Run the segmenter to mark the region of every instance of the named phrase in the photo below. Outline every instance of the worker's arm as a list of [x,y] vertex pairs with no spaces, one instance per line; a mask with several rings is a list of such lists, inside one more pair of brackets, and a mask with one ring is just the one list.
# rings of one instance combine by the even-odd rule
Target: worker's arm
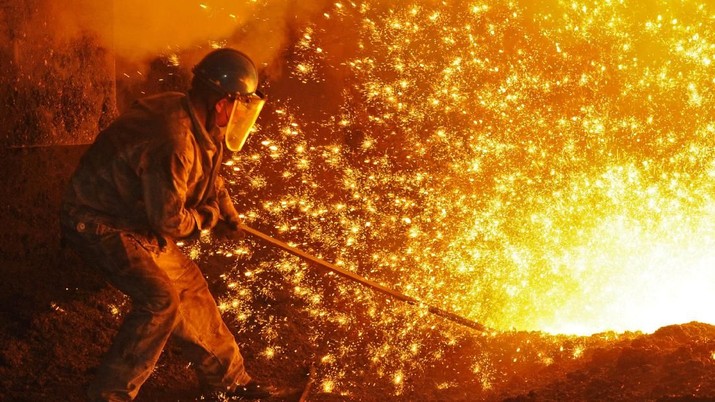
[[228,191],[225,186],[225,182],[219,174],[216,179],[216,195],[218,207],[220,211],[221,219],[233,226],[237,227],[242,222]]
[[204,205],[196,209],[185,209],[187,194],[187,184],[190,170],[194,163],[194,153],[186,151],[187,147],[181,142],[176,141],[163,144],[152,152],[147,153],[143,171],[141,177],[147,214],[151,228],[161,235],[176,239],[189,236],[196,230],[210,229],[216,222],[219,216],[218,205]]

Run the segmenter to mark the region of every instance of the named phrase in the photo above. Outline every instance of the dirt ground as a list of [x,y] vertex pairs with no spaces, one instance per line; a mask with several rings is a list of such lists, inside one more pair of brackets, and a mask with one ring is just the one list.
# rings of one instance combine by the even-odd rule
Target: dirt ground
[[[338,300],[329,308],[346,317],[348,325],[331,327],[308,313],[303,301],[292,296],[290,283],[282,283],[280,273],[267,271],[262,274],[272,289],[258,289],[251,308],[259,312],[250,324],[227,320],[242,348],[250,372],[257,377],[296,387],[304,382],[306,367],[315,366],[314,381],[308,401],[715,401],[715,326],[695,322],[664,327],[652,334],[630,333],[606,333],[583,337],[556,336],[537,332],[503,332],[479,333],[436,319],[431,326],[417,326],[396,335],[372,324],[368,310],[358,301],[350,305]],[[0,210],[4,229],[0,237],[0,281],[0,401],[84,401],[84,389],[129,306],[125,298],[70,252],[59,248],[56,212],[62,187],[84,148],[80,147],[5,149],[0,160],[4,177],[0,192]],[[170,344],[137,400],[147,402],[212,400],[199,392],[197,380],[177,345]],[[395,376],[384,372],[391,362],[376,362],[369,349],[388,337],[417,339],[439,351]],[[201,263],[214,293],[219,297],[228,290],[221,276],[221,256],[211,256]],[[266,332],[245,329],[269,324],[276,334],[269,340],[281,353],[266,359]],[[350,349],[336,362],[324,357],[350,344]],[[330,287],[337,278],[322,278],[323,286]],[[389,309],[394,302],[385,301],[381,308]]]

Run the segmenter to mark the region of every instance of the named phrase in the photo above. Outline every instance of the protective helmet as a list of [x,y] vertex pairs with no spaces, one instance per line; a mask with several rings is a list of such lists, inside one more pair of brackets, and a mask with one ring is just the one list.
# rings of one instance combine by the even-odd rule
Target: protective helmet
[[228,149],[235,152],[241,150],[247,139],[266,101],[266,96],[257,90],[258,82],[258,75],[255,65],[249,57],[242,52],[229,48],[222,48],[213,51],[206,55],[193,69],[194,77],[233,102],[233,107],[227,125],[223,129],[225,143]]
[[229,48],[221,48],[213,51],[206,55],[193,69],[194,76],[198,78],[210,87],[228,98],[233,99],[237,96],[252,94],[256,92],[258,84],[258,76],[256,67],[252,60],[245,54],[237,50]]

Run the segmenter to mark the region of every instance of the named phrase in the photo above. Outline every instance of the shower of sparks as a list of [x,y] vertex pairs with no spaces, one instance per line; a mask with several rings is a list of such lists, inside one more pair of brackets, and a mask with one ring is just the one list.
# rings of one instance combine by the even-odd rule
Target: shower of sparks
[[[715,323],[715,123],[713,91],[715,84],[715,14],[711,3],[693,0],[505,1],[355,1],[335,3],[299,36],[288,64],[289,78],[306,87],[306,95],[327,103],[308,102],[313,109],[338,106],[339,114],[318,118],[294,105],[294,99],[273,96],[245,149],[230,162],[232,190],[248,224],[271,228],[271,234],[345,268],[421,300],[501,330],[516,329],[585,334],[609,330],[654,330],[660,326],[696,320]],[[368,351],[377,360],[398,362],[383,374],[399,394],[419,360],[439,358],[441,352],[405,336],[417,326],[437,324],[425,311],[385,311],[371,305],[379,296],[352,283],[336,281],[333,289],[321,289],[307,279],[311,269],[289,256],[275,252],[272,260],[250,267],[251,275],[233,278],[223,306],[241,320],[251,315],[250,302],[258,274],[276,270],[294,286],[293,291],[311,317],[345,328],[351,319],[331,311],[331,298],[363,303],[376,326],[393,330],[395,338]],[[324,392],[339,392],[350,379],[337,367],[321,385]],[[493,379],[488,360],[475,356],[474,370],[488,390]],[[252,253],[248,247],[223,251],[240,262]],[[321,362],[331,368],[345,351],[335,350]],[[321,88],[333,85],[341,94],[320,97]],[[264,355],[272,358],[281,351],[269,346]],[[337,51],[336,41],[355,44]],[[547,366],[554,356],[540,356]],[[571,351],[576,359],[583,349]]]

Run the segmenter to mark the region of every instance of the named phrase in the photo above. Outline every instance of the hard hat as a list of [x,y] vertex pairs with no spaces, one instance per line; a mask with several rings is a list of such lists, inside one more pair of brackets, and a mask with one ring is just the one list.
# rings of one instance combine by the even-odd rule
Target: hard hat
[[193,69],[194,76],[209,87],[215,90],[224,97],[233,101],[233,107],[227,125],[223,127],[225,143],[228,149],[235,152],[241,150],[251,131],[266,101],[266,96],[258,90],[258,74],[254,63],[248,56],[237,50],[229,48],[222,48],[213,51],[206,55]]
[[212,51],[203,58],[193,69],[194,76],[198,78],[203,82],[223,95],[231,99],[235,99],[238,95],[248,95],[256,92],[258,85],[258,74],[254,63],[247,55],[237,50],[229,48],[221,48]]

